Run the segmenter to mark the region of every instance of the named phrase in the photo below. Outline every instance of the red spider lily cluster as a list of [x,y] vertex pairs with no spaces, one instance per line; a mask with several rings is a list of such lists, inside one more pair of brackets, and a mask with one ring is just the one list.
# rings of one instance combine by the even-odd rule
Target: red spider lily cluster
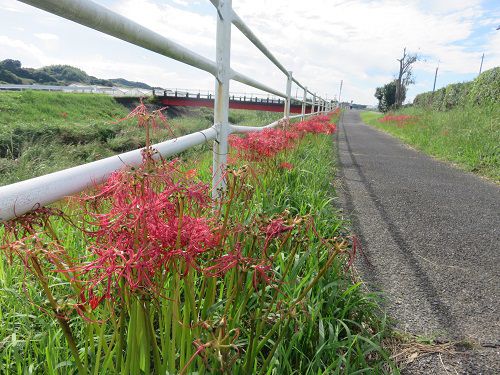
[[185,275],[191,267],[197,267],[197,259],[199,255],[214,247],[217,242],[210,220],[202,215],[209,207],[208,185],[195,181],[192,169],[183,174],[177,167],[177,161],[167,162],[162,160],[155,163],[153,170],[151,163],[145,163],[136,169],[114,172],[96,195],[82,198],[93,208],[86,213],[90,218],[89,224],[96,229],[89,235],[95,238],[95,242],[89,247],[90,261],[73,270],[83,280],[88,280],[81,296],[84,303],[87,299],[94,309],[103,298],[113,298],[119,294],[121,282],[125,283],[127,290],[133,293],[157,293],[158,278],[165,272],[173,268],[183,267],[178,271]]
[[336,129],[336,125],[331,123],[330,122],[330,116],[316,116],[309,120],[300,122],[294,125],[292,129],[302,134],[306,133],[321,134],[333,134]]
[[[81,303],[88,303],[93,310],[105,299],[120,298],[123,290],[129,293],[157,296],[161,294],[159,280],[167,273],[177,273],[183,278],[191,268],[209,277],[223,277],[233,269],[251,274],[253,288],[258,289],[259,285],[269,285],[274,282],[272,257],[269,252],[273,242],[292,230],[298,221],[282,216],[270,220],[255,231],[261,239],[259,253],[244,253],[242,240],[232,240],[232,247],[228,250],[223,246],[228,236],[245,238],[246,226],[237,226],[229,233],[211,213],[209,189],[207,185],[196,181],[193,170],[182,172],[175,161],[150,161],[137,168],[115,172],[95,195],[82,197],[89,220],[88,224],[95,230],[87,233],[95,239],[88,249],[90,259],[69,270],[83,285],[80,295]],[[243,184],[245,173],[240,170],[230,173],[236,178],[232,188],[244,192],[235,184]]]
[[[238,136],[231,136],[229,140],[230,145],[237,150],[239,158],[250,161],[263,161],[274,157],[280,152],[295,146],[296,141],[308,133],[319,134],[330,134],[334,133],[336,129],[336,125],[330,122],[330,116],[317,116],[308,120],[297,123],[283,129],[279,128],[270,129],[266,129],[260,132],[249,133],[242,137]],[[288,165],[282,167],[290,170]]]
[[295,141],[300,135],[296,132],[280,129],[264,129],[263,131],[259,132],[250,133],[243,137],[235,136],[231,136],[229,140],[230,146],[236,149],[240,158],[251,161],[263,161],[274,157],[280,152],[286,149],[291,149],[294,145]]
[[416,116],[406,115],[393,115],[389,114],[377,120],[380,122],[385,123],[395,123],[399,126],[402,126],[408,123],[416,120]]

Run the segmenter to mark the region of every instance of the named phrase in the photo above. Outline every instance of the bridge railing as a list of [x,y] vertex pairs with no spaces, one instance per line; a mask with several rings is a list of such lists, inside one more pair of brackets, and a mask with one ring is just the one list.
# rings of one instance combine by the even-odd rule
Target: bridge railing
[[[283,120],[317,114],[329,110],[329,103],[314,94],[294,78],[291,73],[279,62],[235,12],[232,8],[232,0],[211,0],[217,11],[216,62],[212,61],[104,7],[89,0],[18,0],[22,2],[128,42],[210,73],[215,77],[214,123],[210,128],[157,144],[152,146],[164,157],[169,157],[194,146],[213,140],[213,198],[217,199],[221,190],[225,189],[224,172],[227,164],[228,144],[228,137],[231,133],[260,131],[265,128],[278,126],[280,120],[262,127],[252,127],[234,126],[228,122],[229,100],[229,81],[234,80],[285,99]],[[129,152],[9,185],[0,188],[0,221],[7,220],[81,191],[105,180],[113,172],[127,165],[139,165],[142,161],[141,149]],[[231,33],[232,23],[269,59],[286,75],[286,93],[274,89],[254,79],[232,69],[230,65]],[[290,117],[291,86],[293,82],[303,89],[302,114]],[[312,105],[311,113],[305,114],[306,104]],[[312,100],[308,101],[308,93],[312,95]]]
[[[215,99],[215,92],[212,90],[184,89],[172,88],[161,89],[152,89],[152,95],[157,96],[197,99]],[[231,91],[229,95],[230,100],[236,101],[265,103],[278,104],[285,104],[285,99],[277,96],[263,93],[247,92],[237,92]],[[295,96],[290,98],[292,103],[302,103],[303,100]],[[311,102],[307,102],[307,105],[311,106]]]

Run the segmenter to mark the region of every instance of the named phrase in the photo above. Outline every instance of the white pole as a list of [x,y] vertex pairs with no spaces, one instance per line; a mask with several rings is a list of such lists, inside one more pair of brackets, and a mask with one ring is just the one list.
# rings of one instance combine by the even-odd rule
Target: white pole
[[314,113],[316,100],[316,94],[313,94],[313,98],[312,103],[311,113]]
[[288,70],[287,82],[286,89],[286,93],[287,97],[285,102],[284,115],[285,119],[288,120],[290,116],[291,95],[292,77],[292,72]]
[[339,94],[338,102],[338,106],[342,107],[341,106],[341,97],[343,82],[343,80],[341,80]]
[[213,146],[213,162],[212,199],[219,199],[226,186],[225,172],[227,164],[228,144],[228,137],[230,130],[228,119],[229,103],[229,83],[231,74],[230,59],[232,12],[232,0],[226,0],[218,2],[217,11],[216,57],[217,71],[215,85],[214,116],[214,124],[218,134]]
[[303,96],[302,108],[301,113],[301,121],[304,121],[304,118],[306,110],[307,91],[307,87],[304,87]]

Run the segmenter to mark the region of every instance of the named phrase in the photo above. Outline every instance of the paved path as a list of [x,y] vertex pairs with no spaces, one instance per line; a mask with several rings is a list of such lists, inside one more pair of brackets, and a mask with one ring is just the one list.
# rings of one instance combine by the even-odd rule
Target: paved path
[[358,265],[364,279],[372,289],[382,290],[387,299],[386,303],[388,312],[399,329],[415,334],[435,336],[439,338],[471,341],[477,348],[452,357],[431,356],[408,367],[406,374],[500,374],[500,188],[494,184],[415,151],[391,136],[362,123],[358,111],[346,111],[340,122],[338,134],[341,185],[338,189],[342,206],[363,246],[363,252]]

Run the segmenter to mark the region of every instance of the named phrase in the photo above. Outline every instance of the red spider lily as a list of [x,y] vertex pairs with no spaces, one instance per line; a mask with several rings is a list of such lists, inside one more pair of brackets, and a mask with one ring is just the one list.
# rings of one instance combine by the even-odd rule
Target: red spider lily
[[285,224],[285,222],[281,217],[270,221],[268,225],[264,227],[262,231],[266,234],[266,239],[272,239],[276,238],[281,234],[285,232],[287,232],[293,229],[293,227],[294,226]]
[[260,132],[250,133],[243,137],[231,136],[229,141],[230,145],[238,150],[239,156],[247,160],[254,161],[262,161],[274,157],[277,153],[293,146],[293,140],[298,137],[292,132],[279,129],[266,129]]
[[38,208],[6,222],[2,223],[5,230],[3,237],[4,240],[8,239],[10,234],[16,239],[20,239],[28,234],[33,234],[42,229],[51,217],[59,217],[68,220],[62,211],[56,208],[42,207]]
[[271,244],[272,240],[277,238],[283,233],[291,231],[295,226],[286,224],[283,218],[279,217],[279,218],[271,220],[269,224],[261,228],[261,232],[265,235],[265,240],[264,245],[262,251],[263,256],[265,257],[269,256],[267,254],[270,243]]
[[127,116],[116,121],[116,123],[131,119],[137,119],[137,123],[139,127],[143,127],[150,126],[154,129],[161,127],[165,127],[168,128],[167,118],[164,114],[165,107],[155,110],[150,112],[146,105],[143,102],[141,97],[140,99],[140,104],[130,112]]
[[271,285],[275,280],[272,266],[271,264],[262,262],[253,266],[253,270],[252,283],[255,290],[259,290],[258,289],[259,284],[263,284],[264,286]]
[[143,127],[145,130],[145,149],[142,155],[147,159],[151,159],[153,153],[151,149],[150,128],[155,129],[161,126],[167,128],[170,132],[172,136],[175,136],[173,130],[171,129],[163,112],[166,108],[166,107],[155,110],[150,112],[148,108],[144,104],[140,98],[140,104],[125,117],[115,122],[118,123],[133,118],[137,119],[137,123],[139,127]]
[[377,120],[380,122],[387,123],[395,123],[399,126],[403,126],[409,122],[416,120],[417,118],[416,116],[406,115],[394,115],[388,114],[383,117]]
[[234,268],[237,268],[241,270],[247,270],[258,261],[254,259],[249,257],[243,257],[241,250],[241,244],[236,244],[235,250],[228,253],[220,257],[213,260],[214,265],[205,268],[203,271],[206,276],[213,277],[220,277],[224,276],[227,272]]
[[209,208],[208,186],[191,180],[192,172],[180,173],[175,162],[158,161],[156,172],[150,172],[152,165],[145,163],[136,169],[115,172],[102,187],[101,191],[92,197],[83,197],[83,203],[92,202],[94,198],[99,198],[102,213],[87,212],[91,218],[90,223],[96,228],[89,234],[95,238],[95,244],[89,247],[90,260],[74,270],[81,279],[87,280],[85,288],[89,302],[94,309],[104,298],[112,298],[114,290],[120,290],[120,282],[123,281],[130,292],[157,293],[158,286],[155,281],[166,270],[178,271],[175,260],[182,260],[181,264],[185,265],[184,274],[192,267],[197,268],[197,257],[217,244],[210,219],[191,215],[191,213]]

